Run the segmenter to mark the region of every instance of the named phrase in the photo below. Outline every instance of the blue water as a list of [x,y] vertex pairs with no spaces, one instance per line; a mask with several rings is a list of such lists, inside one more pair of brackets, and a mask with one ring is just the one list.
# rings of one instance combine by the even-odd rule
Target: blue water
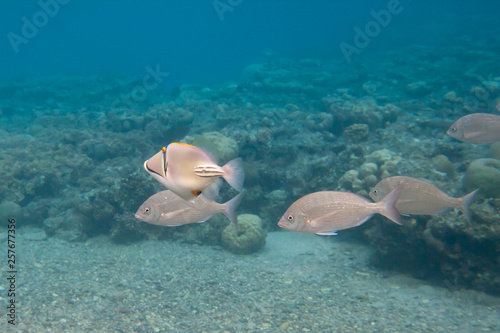
[[[16,276],[17,295],[8,296],[9,286],[0,284],[0,303],[5,310],[12,299],[17,302],[18,331],[215,332],[291,331],[386,332],[426,331],[445,332],[499,331],[500,327],[499,239],[500,221],[500,145],[477,145],[452,139],[445,131],[459,118],[472,113],[490,113],[498,117],[500,109],[500,26],[498,1],[378,0],[374,1],[220,0],[188,1],[44,0],[0,2],[0,221],[17,221]],[[237,233],[221,213],[204,222],[172,227],[156,226],[142,222],[133,214],[150,196],[165,189],[142,168],[145,161],[176,140],[205,148],[223,163],[240,156],[245,166],[244,198],[236,213],[249,214]],[[436,215],[403,216],[401,226],[377,214],[362,225],[323,237],[282,230],[277,223],[290,205],[303,196],[318,191],[348,191],[366,197],[375,184],[389,176],[407,176],[426,180],[457,199],[480,187],[471,207],[471,222],[453,208]],[[223,183],[218,202],[225,202],[236,196],[238,191]],[[0,246],[7,254],[8,223],[0,225]],[[2,275],[8,270],[4,256],[0,261]],[[494,167],[477,170],[477,165]]]
[[[0,72],[3,76],[76,74],[87,73],[114,73],[141,75],[147,65],[158,64],[171,75],[165,85],[173,86],[186,83],[217,84],[236,80],[241,72],[248,64],[265,60],[265,52],[272,52],[287,58],[343,59],[339,44],[343,42],[352,43],[355,33],[353,27],[362,27],[373,18],[369,12],[387,9],[388,1],[357,1],[355,5],[337,1],[234,1],[235,6],[219,15],[212,1],[150,1],[146,3],[135,1],[83,1],[73,0],[60,5],[56,14],[45,21],[38,16],[41,26],[36,34],[25,43],[19,44],[17,54],[8,38],[2,38]],[[402,0],[399,6],[401,13],[392,16],[389,26],[381,29],[380,34],[366,47],[369,53],[396,49],[413,44],[432,46],[453,45],[460,36],[468,35],[472,38],[487,38],[500,30],[495,1],[483,1],[479,3],[443,1],[414,1]],[[43,9],[36,1],[24,1],[20,3],[3,2],[0,30],[4,37],[10,32],[22,36],[23,16],[33,23],[33,17]]]

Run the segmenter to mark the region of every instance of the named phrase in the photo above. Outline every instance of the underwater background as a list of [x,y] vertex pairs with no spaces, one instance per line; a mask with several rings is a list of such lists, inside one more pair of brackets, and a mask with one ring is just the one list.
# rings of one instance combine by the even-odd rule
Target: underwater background
[[[478,145],[459,142],[446,135],[446,131],[457,118],[479,112],[500,115],[500,24],[497,1],[470,2],[401,0],[373,1],[116,1],[42,0],[0,3],[0,85],[0,240],[4,255],[0,260],[2,316],[0,330],[27,332],[433,332],[494,332],[500,330],[500,144]],[[218,158],[219,165],[241,156],[246,169],[245,196],[238,210],[240,228],[237,234],[222,213],[204,223],[175,227],[151,226],[133,217],[137,209],[150,196],[165,189],[143,170],[144,161],[175,140],[206,148]],[[378,215],[361,226],[324,237],[280,230],[276,223],[295,199],[316,191],[348,191],[365,196],[379,180],[398,175],[426,179],[451,196],[460,197],[479,187],[470,223],[456,210],[430,216],[404,216],[401,227]],[[230,199],[237,193],[226,185],[222,188],[220,202]]]

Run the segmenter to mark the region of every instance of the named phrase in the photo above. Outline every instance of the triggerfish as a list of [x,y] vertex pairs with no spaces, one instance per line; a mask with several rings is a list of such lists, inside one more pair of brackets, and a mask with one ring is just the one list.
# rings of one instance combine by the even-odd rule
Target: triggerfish
[[287,210],[278,223],[280,227],[292,231],[304,233],[315,233],[321,235],[334,235],[339,230],[346,229],[358,226],[369,220],[376,213],[383,215],[398,224],[401,224],[401,217],[395,206],[402,189],[398,188],[388,194],[382,201],[375,203],[363,197],[353,193],[332,191],[322,191],[309,194],[295,201]]
[[467,220],[471,221],[471,215],[469,207],[475,196],[478,190],[476,190],[460,198],[455,198],[448,195],[432,184],[425,181],[409,177],[399,176],[385,178],[381,181],[370,191],[369,195],[374,201],[378,201],[395,188],[399,186],[403,188],[395,208],[402,214],[417,215],[430,215],[437,214],[451,208],[455,208],[459,210],[463,213]]
[[232,160],[223,166],[217,165],[214,158],[200,148],[188,144],[175,142],[170,144],[152,157],[144,162],[144,169],[158,181],[170,190],[185,200],[193,200],[201,194],[204,190],[215,182],[220,177],[224,178],[233,188],[240,192],[242,191],[245,174],[242,159],[238,158]]
[[187,201],[178,196],[170,190],[166,190],[155,194],[147,199],[139,208],[136,213],[135,217],[147,223],[163,226],[177,226],[192,223],[201,223],[206,221],[213,215],[217,213],[223,213],[231,222],[236,229],[237,227],[237,217],[235,212],[241,201],[243,193],[238,194],[234,198],[223,204],[218,203],[203,194],[199,195],[194,201]]
[[486,113],[474,113],[463,117],[454,122],[447,132],[448,135],[460,141],[478,144],[488,144],[498,142],[500,142],[500,116]]

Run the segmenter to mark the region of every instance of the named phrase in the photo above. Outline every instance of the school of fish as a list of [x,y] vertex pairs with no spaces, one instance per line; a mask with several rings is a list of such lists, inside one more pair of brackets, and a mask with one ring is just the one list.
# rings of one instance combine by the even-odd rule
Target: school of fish
[[[245,175],[242,160],[237,158],[222,166],[217,165],[215,158],[200,148],[188,144],[174,142],[163,148],[156,154],[144,162],[144,168],[150,175],[168,189],[155,194],[146,200],[136,212],[135,217],[147,223],[164,226],[177,226],[192,223],[203,223],[216,213],[223,213],[237,229],[237,219],[236,210],[242,199],[243,192],[225,203],[218,203],[216,199],[223,179],[238,192],[242,192]],[[368,194],[373,201],[353,193],[333,191],[322,191],[308,194],[295,201],[286,211],[277,224],[282,228],[296,232],[323,235],[335,235],[337,231],[358,226],[369,220],[375,214],[381,214],[395,223],[401,225],[401,215],[429,215],[438,214],[449,209],[458,209],[470,223],[471,219],[470,206],[479,188],[460,198],[451,197],[429,182],[405,176],[383,178]],[[500,142],[500,116],[483,113],[466,115],[454,122],[446,133],[453,138],[466,143],[485,144]]]

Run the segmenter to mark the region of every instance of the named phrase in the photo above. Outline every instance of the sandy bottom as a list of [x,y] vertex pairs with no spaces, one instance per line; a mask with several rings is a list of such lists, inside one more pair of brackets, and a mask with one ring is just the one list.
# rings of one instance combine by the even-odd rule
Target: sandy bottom
[[[448,288],[435,287],[403,275],[378,271],[368,266],[369,248],[343,241],[342,236],[326,237],[281,232],[269,233],[265,249],[257,254],[246,256],[234,255],[218,248],[151,240],[128,246],[113,245],[106,237],[93,238],[84,243],[68,243],[57,239],[39,240],[28,240],[21,228],[15,245],[18,262],[16,285],[17,325],[13,331],[30,332],[251,332],[498,332],[500,328],[500,299],[482,293],[456,289],[450,283]],[[3,309],[7,304],[7,284],[2,282],[1,302]],[[6,316],[2,314],[1,331],[8,327]],[[8,274],[5,263],[1,268],[2,279]],[[5,245],[5,237],[0,237]]]

